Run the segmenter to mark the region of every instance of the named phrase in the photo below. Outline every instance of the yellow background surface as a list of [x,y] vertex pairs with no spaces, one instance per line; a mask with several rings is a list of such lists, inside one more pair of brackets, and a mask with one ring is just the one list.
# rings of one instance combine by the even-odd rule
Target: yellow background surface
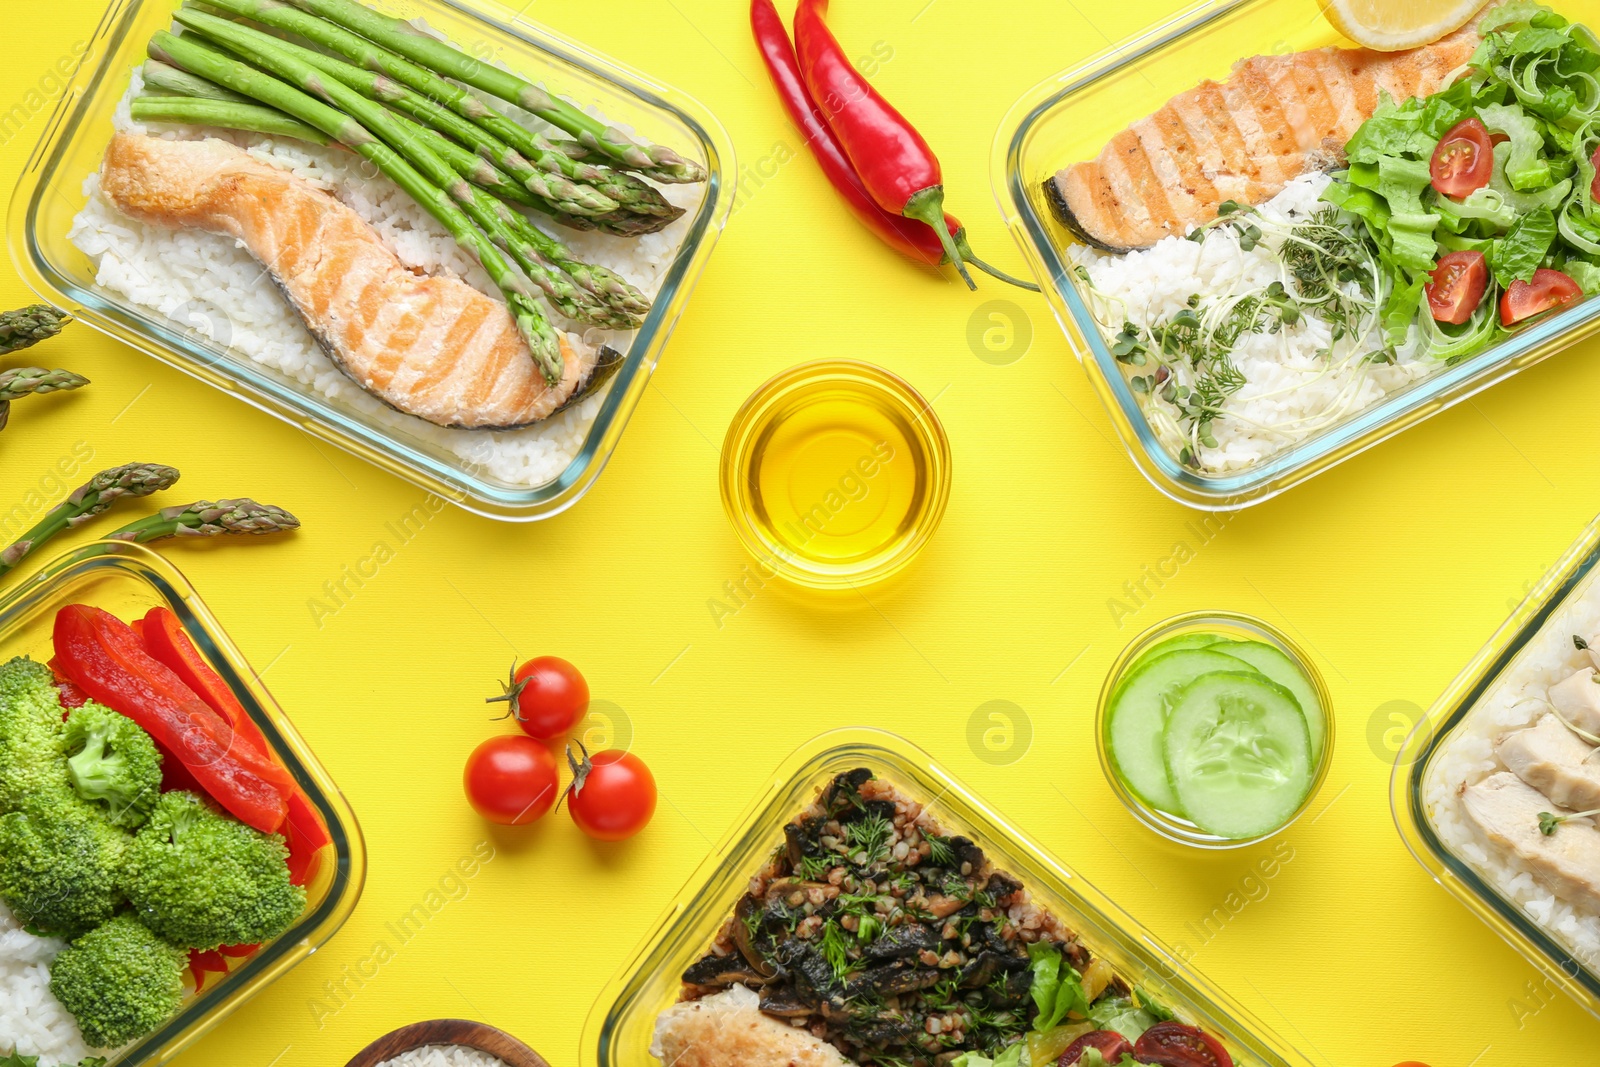
[[[1438,1067],[1593,1063],[1598,1024],[1571,1002],[1531,987],[1537,972],[1427,878],[1398,840],[1388,806],[1387,714],[1431,701],[1600,506],[1595,344],[1578,347],[1273,501],[1237,515],[1204,545],[1188,525],[1196,516],[1161,497],[1134,471],[1043,301],[984,279],[978,294],[896,258],[849,218],[805,154],[764,78],[740,0],[534,0],[526,14],[697,97],[725,123],[746,166],[782,147],[796,159],[748,187],[609,469],[575,510],[535,526],[499,524],[449,508],[402,545],[386,527],[422,501],[422,492],[80,326],[27,357],[94,378],[82,393],[21,402],[0,442],[0,499],[19,497],[79,441],[93,448],[96,468],[135,459],[173,463],[185,473],[171,500],[248,494],[292,508],[306,530],[275,542],[171,549],[356,808],[370,852],[370,877],[355,916],[328,945],[182,1055],[179,1065],[337,1064],[393,1026],[444,1015],[484,1019],[516,1032],[561,1067],[577,1063],[582,1025],[601,989],[785,755],[824,728],[882,726],[915,740],[1023,829],[1112,896],[1320,1064],[1377,1067],[1417,1058]],[[1270,883],[1247,882],[1265,848],[1208,856],[1161,843],[1118,806],[1095,761],[1090,720],[1104,671],[1129,637],[1164,617],[1200,607],[1256,612],[1311,648],[1334,696],[1341,740],[1317,816],[1286,834],[1295,856]],[[819,608],[768,585],[718,624],[711,607],[748,564],[720,509],[715,479],[721,435],[742,399],[778,369],[823,355],[868,358],[899,372],[936,402],[954,448],[954,490],[942,529],[906,582]],[[999,117],[1035,82],[1176,10],[1173,0],[1107,3],[839,0],[832,20],[848,50],[890,49],[875,81],[923,130],[943,157],[950,207],[967,222],[978,254],[1011,268],[1020,262],[995,213],[987,162]],[[513,658],[543,653],[573,659],[656,772],[664,801],[650,830],[624,846],[591,845],[563,813],[525,831],[490,830],[465,805],[459,779],[466,754],[496,730],[482,703]],[[0,112],[50,83],[45,73],[96,27],[103,0],[4,0]],[[496,857],[336,1013],[317,1009],[322,991],[485,840]],[[975,312],[996,297],[1024,307],[1033,333],[1026,357],[1002,367],[978,359],[966,338]],[[980,759],[967,740],[974,711],[991,699],[1015,702],[1031,723],[1032,743],[1005,766]],[[333,616],[317,620],[310,603],[383,540],[397,555]],[[1195,555],[1120,620],[1109,606],[1182,540]],[[47,122],[48,108],[0,135],[0,178],[8,189]],[[1208,933],[1200,925],[1237,891],[1250,902]],[[14,271],[4,271],[0,304],[30,302]]]

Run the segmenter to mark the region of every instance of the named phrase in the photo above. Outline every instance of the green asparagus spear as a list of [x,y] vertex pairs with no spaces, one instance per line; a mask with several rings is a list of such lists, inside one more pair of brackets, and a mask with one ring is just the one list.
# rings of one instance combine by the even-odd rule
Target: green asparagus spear
[[[605,154],[579,142],[563,139],[551,139],[550,144],[561,153],[578,162],[587,162],[608,159]],[[647,167],[649,168],[628,168],[633,174],[668,184],[680,183],[672,177],[674,168]]]
[[144,543],[174,537],[216,536],[228,534],[260,535],[291,531],[300,527],[300,521],[289,512],[275,506],[261,504],[249,498],[203,500],[181,506],[163,508],[157,513],[130,523],[107,535],[107,539]]
[[[569,200],[577,195],[559,181],[561,177],[593,187],[593,191],[613,201],[612,211],[617,204],[633,213],[675,219],[683,213],[653,188],[629,175],[577,161],[555,149],[547,138],[526,128],[438,74],[326,20],[285,5],[281,0],[203,0],[203,6],[250,18],[277,29],[292,32],[349,59],[349,64],[309,50],[302,58],[367,95],[391,105],[471,147],[526,181],[516,164],[529,165],[545,175],[544,182],[562,193],[556,197],[530,183],[530,191],[554,201]],[[467,120],[466,128],[449,119]]]
[[626,167],[658,170],[679,182],[696,182],[705,180],[704,169],[665,147],[638,143],[567,102],[510,73],[476,59],[449,44],[423,34],[403,21],[377,12],[351,0],[290,0],[294,5],[340,25],[437,72],[525,108]]
[[167,95],[198,98],[220,102],[252,103],[248,98],[184,71],[155,60],[147,60],[142,69],[144,89],[152,95]]
[[247,103],[238,103],[179,96],[140,96],[131,103],[131,117],[138,122],[159,122],[210,126],[291,138],[326,146],[331,140],[327,135],[274,109]]
[[[513,318],[547,380],[553,383],[562,379],[563,359],[556,335],[539,310],[527,283],[448,195],[402,156],[387,146],[357,120],[290,85],[189,38],[161,31],[153,37],[148,47],[152,57],[231,88],[308,123],[362,155],[430,212],[482,265],[504,295]],[[465,185],[435,154],[419,152],[414,158],[431,160],[433,173],[454,184]],[[320,84],[316,71],[306,67],[307,79]]]
[[8,401],[29,395],[77,389],[90,383],[87,378],[65,370],[53,370],[37,367],[27,367],[0,371],[0,400]]
[[169,488],[180,478],[178,469],[156,464],[132,463],[99,472],[49,511],[44,518],[14,543],[0,552],[0,576],[9,572],[42,543],[62,532],[83,525],[115,504],[122,497],[140,497]]
[[[403,125],[399,116],[334,79],[325,77],[314,67],[281,46],[277,39],[259,30],[186,8],[174,16],[187,28],[205,36],[244,56],[353,116],[365,128],[377,133],[428,179],[446,192],[494,245],[507,253],[534,280],[552,282],[547,266],[540,261],[527,241],[508,231],[494,209],[503,206],[475,188],[411,131],[417,127]],[[539,360],[548,382],[560,382],[563,373],[561,353],[553,331],[545,322],[554,354],[550,361]],[[564,314],[577,318],[579,308],[552,295],[552,299]]]
[[39,304],[0,314],[0,355],[7,355],[24,349],[55,336],[71,320],[69,316],[46,305]]

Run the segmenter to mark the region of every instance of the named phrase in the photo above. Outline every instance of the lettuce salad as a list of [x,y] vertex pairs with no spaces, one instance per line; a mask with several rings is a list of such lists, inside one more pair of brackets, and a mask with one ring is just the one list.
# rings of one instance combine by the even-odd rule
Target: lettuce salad
[[[1358,221],[1374,247],[1384,278],[1381,312],[1385,338],[1393,348],[1407,343],[1410,324],[1419,323],[1419,354],[1452,362],[1483,349],[1508,333],[1495,312],[1499,294],[1518,281],[1528,282],[1540,267],[1562,271],[1588,295],[1600,291],[1600,209],[1593,192],[1596,174],[1593,161],[1600,139],[1600,42],[1591,31],[1530,0],[1513,0],[1484,14],[1477,30],[1483,39],[1463,75],[1441,92],[1397,104],[1387,97],[1347,144],[1348,169],[1337,173],[1322,197]],[[1496,140],[1490,183],[1460,200],[1442,194],[1431,185],[1430,162],[1441,138],[1458,124],[1476,116]],[[1456,326],[1435,322],[1424,303],[1425,289],[1442,255],[1456,251],[1480,251],[1489,265],[1490,286],[1468,322]]]

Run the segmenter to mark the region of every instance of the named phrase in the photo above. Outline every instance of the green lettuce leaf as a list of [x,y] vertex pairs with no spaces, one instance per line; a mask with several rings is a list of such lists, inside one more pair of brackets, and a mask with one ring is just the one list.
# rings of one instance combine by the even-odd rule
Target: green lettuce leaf
[[1088,1014],[1089,1019],[1098,1029],[1115,1031],[1131,1041],[1135,1041],[1159,1019],[1130,999],[1121,997],[1102,997],[1091,1009]]
[[1549,8],[1532,0],[1507,0],[1509,1],[1492,9],[1483,16],[1478,25],[1479,33],[1485,36],[1493,32],[1503,30],[1519,30],[1528,26],[1531,20],[1538,14],[1551,12]]
[[1506,288],[1515,280],[1530,280],[1548,252],[1557,232],[1555,217],[1549,208],[1541,207],[1535,211],[1520,217],[1503,238],[1495,242],[1490,261],[1497,283]]
[[[1549,163],[1542,155],[1544,139],[1537,122],[1517,105],[1487,104],[1479,107],[1478,115],[1490,132],[1504,133],[1510,138],[1509,149],[1504,162],[1505,178],[1513,190],[1527,192],[1543,189],[1553,184]],[[1497,148],[1496,157],[1498,162],[1500,153]]]
[[1577,283],[1586,295],[1591,295],[1600,291],[1600,267],[1587,261],[1574,259],[1570,259],[1563,265],[1563,271]]
[[1035,942],[1027,947],[1032,964],[1033,978],[1030,992],[1038,1010],[1033,1026],[1035,1030],[1043,1032],[1055,1027],[1072,1011],[1087,1015],[1089,1006],[1081,981],[1081,975],[1063,956],[1058,946],[1049,942]]
[[1359,127],[1346,146],[1347,157],[1352,163],[1373,164],[1387,156],[1430,156],[1438,139],[1437,135],[1430,135],[1424,127],[1425,110],[1414,101],[1406,107],[1399,106],[1384,92],[1374,114]]

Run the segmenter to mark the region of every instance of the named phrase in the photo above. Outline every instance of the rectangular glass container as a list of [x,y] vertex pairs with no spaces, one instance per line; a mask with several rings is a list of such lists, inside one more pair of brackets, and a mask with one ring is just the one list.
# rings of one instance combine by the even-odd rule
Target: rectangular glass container
[[1022,879],[1033,900],[1071,928],[1094,954],[1105,958],[1131,983],[1147,987],[1186,1019],[1223,1040],[1241,1067],[1310,1067],[1309,1061],[1245,1009],[1192,970],[1117,905],[995,813],[921,749],[894,734],[857,728],[824,733],[801,747],[783,763],[728,836],[716,846],[645,940],[643,946],[603,991],[586,1024],[580,1060],[583,1067],[661,1067],[649,1053],[656,1016],[679,998],[681,972],[704,954],[755,874],[784,841],[783,827],[814,800],[822,787],[838,773],[866,766],[926,807],[947,832],[969,836],[999,867]]
[[[1247,469],[1223,474],[1204,474],[1185,467],[1160,444],[1096,322],[1065,251],[1074,241],[1050,213],[1042,184],[1064,166],[1097,156],[1112,136],[1204,79],[1225,80],[1234,62],[1260,54],[1279,54],[1335,44],[1349,46],[1312,8],[1296,0],[1205,0],[1132,38],[1059,73],[1023,95],[1002,121],[993,148],[990,171],[1000,209],[1135,466],[1161,491],[1180,503],[1203,510],[1228,510],[1259,503],[1593,334],[1600,325],[1600,300],[1590,299],[1542,320],[1474,356],[1442,369]],[[1593,26],[1600,8],[1593,0],[1559,4],[1562,15]]]
[[1391,806],[1401,837],[1418,862],[1446,890],[1465,905],[1548,978],[1592,1014],[1600,1019],[1600,960],[1583,960],[1531,920],[1517,903],[1505,896],[1442,840],[1423,793],[1435,761],[1482,699],[1493,692],[1503,674],[1515,668],[1528,645],[1592,587],[1600,559],[1600,517],[1592,522],[1415,726],[1399,753],[1391,781]]
[[497,480],[438,444],[330,398],[166,318],[96,286],[89,259],[66,239],[73,218],[84,205],[83,180],[98,167],[112,135],[112,115],[154,32],[169,27],[178,0],[112,0],[13,192],[7,228],[12,258],[24,279],[39,296],[108,335],[466,508],[489,517],[515,521],[544,519],[570,507],[589,489],[609,459],[731,211],[735,185],[724,176],[736,173],[731,140],[716,119],[696,101],[553,32],[518,18],[487,0],[365,0],[400,18],[421,18],[475,55],[499,61],[583,106],[598,106],[610,122],[632,126],[641,137],[672,146],[708,169],[704,193],[648,315],[632,338],[578,454],[553,481],[531,488]]
[[164,1026],[110,1059],[108,1067],[151,1067],[164,1063],[331,938],[353,911],[366,879],[366,852],[355,817],[340,792],[192,586],[168,560],[146,547],[122,542],[92,543],[53,560],[0,599],[0,663],[22,654],[44,663],[52,658],[52,626],[58,609],[79,602],[107,610],[127,622],[141,617],[155,606],[169,607],[209,664],[220,674],[263,733],[275,757],[292,774],[328,828],[331,844],[322,850],[318,869],[307,887],[308,901],[304,914],[290,929],[221,976],[209,975],[204,989]]

